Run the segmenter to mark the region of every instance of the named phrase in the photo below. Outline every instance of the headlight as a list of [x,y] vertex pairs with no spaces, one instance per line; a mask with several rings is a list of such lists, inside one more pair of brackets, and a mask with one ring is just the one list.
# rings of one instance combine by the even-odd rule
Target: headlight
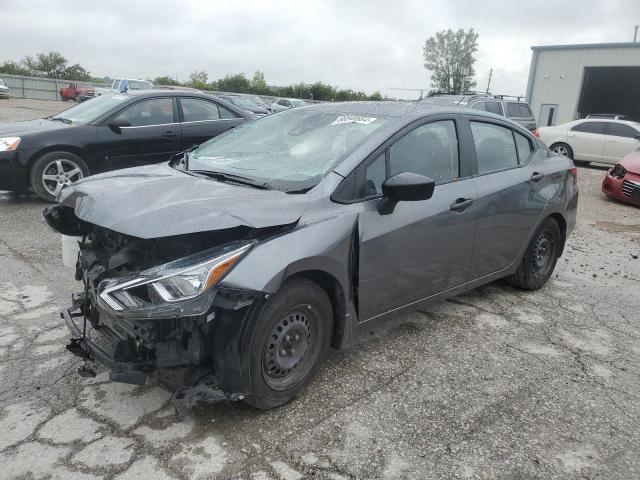
[[12,151],[16,150],[21,141],[21,137],[0,137],[0,151]]
[[184,314],[183,304],[192,300],[196,307],[191,313],[195,314],[202,313],[208,306],[199,301],[202,295],[218,284],[221,280],[241,259],[255,243],[255,241],[234,242],[198,253],[142,272],[133,279],[129,278],[124,280],[112,279],[104,280],[99,286],[100,297],[115,311],[155,309],[162,306],[169,307],[173,305],[179,308],[180,313]]
[[627,172],[625,168],[620,164],[616,164],[614,168],[612,170],[612,175],[617,177],[619,178],[623,178],[626,174]]

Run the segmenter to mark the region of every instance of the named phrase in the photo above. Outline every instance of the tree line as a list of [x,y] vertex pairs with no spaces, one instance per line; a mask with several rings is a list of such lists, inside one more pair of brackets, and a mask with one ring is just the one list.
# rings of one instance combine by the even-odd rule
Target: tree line
[[[207,71],[193,71],[186,82],[181,82],[169,76],[163,76],[148,80],[157,85],[169,85],[184,86],[203,90],[270,95],[329,101],[364,100],[382,100],[383,96],[378,91],[368,96],[365,92],[349,89],[343,89],[318,81],[314,83],[306,83],[302,82],[283,87],[276,87],[268,85],[262,72],[256,71],[252,78],[247,78],[244,73],[229,74],[217,80],[209,81]],[[0,62],[0,73],[18,75],[52,78],[79,81],[102,83],[104,79],[91,76],[90,72],[77,63],[70,65],[68,60],[58,52],[53,51],[48,53],[39,53],[34,56],[27,56],[18,61],[10,60]]]
[[205,71],[193,71],[186,82],[181,82],[169,76],[157,77],[151,81],[157,85],[174,85],[183,86],[205,90],[240,93],[249,93],[261,95],[272,95],[325,101],[374,100],[380,100],[387,99],[377,91],[369,95],[364,92],[350,89],[344,89],[319,81],[312,83],[306,83],[302,82],[283,87],[268,86],[262,71],[256,71],[252,78],[247,78],[244,73],[229,74],[222,78],[209,82],[208,75]]

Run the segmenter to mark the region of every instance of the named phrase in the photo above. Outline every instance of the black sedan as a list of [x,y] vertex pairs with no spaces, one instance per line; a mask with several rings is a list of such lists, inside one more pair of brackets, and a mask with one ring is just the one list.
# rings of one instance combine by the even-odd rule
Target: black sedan
[[167,161],[176,153],[201,143],[253,118],[253,114],[223,100],[199,92],[147,90],[143,92],[103,95],[64,111],[57,115],[38,120],[0,124],[0,190],[25,191],[30,188],[44,200],[53,201],[62,188],[78,179],[100,172]]

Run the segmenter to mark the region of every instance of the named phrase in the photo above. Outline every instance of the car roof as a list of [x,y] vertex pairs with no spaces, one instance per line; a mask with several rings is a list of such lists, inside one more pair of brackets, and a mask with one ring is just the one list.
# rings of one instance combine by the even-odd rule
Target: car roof
[[615,123],[620,123],[625,124],[631,126],[635,128],[640,128],[640,123],[635,121],[629,120],[609,118],[582,118],[584,119],[578,119],[568,123],[574,124],[586,122]]

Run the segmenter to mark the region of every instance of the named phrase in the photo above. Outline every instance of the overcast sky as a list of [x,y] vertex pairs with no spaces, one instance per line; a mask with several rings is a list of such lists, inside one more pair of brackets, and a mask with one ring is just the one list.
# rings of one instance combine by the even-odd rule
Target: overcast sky
[[250,78],[255,70],[262,70],[270,86],[320,80],[340,87],[371,92],[377,90],[394,97],[415,99],[416,92],[393,90],[399,88],[429,88],[429,73],[423,68],[422,49],[426,38],[443,29],[474,28],[480,35],[476,66],[478,89],[485,89],[490,68],[494,69],[491,91],[516,95],[525,93],[532,45],[611,42],[632,41],[633,25],[640,22],[640,0],[573,1],[459,0],[454,1],[400,0],[359,1],[355,0],[316,1],[302,0],[289,1],[245,0],[241,2],[185,1],[94,1],[66,2],[15,0],[0,0],[1,13],[0,42],[0,61],[52,50],[58,50],[73,63],[79,63],[96,76],[123,76],[145,78],[168,75],[185,80],[193,70],[207,70],[210,80],[232,73],[244,72]]

